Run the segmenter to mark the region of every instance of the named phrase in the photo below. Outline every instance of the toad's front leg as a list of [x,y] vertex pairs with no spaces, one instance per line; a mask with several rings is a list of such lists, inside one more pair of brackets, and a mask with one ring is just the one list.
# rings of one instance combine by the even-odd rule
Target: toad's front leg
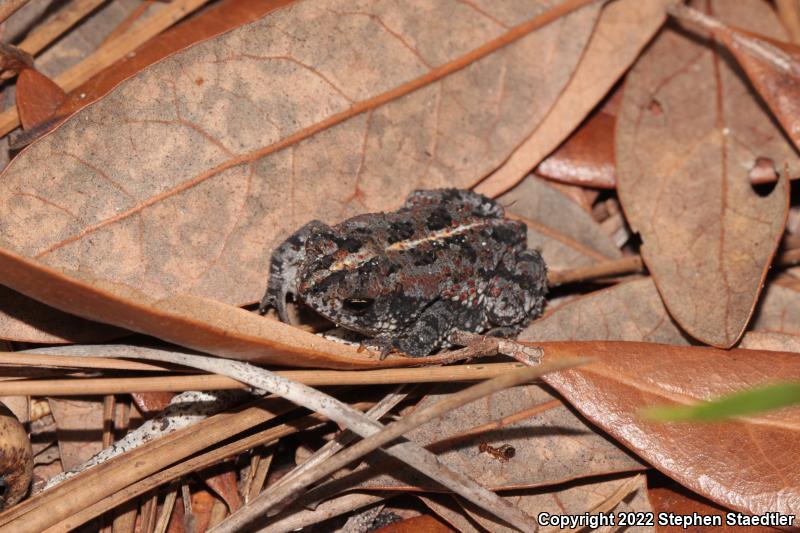
[[443,347],[449,346],[447,340],[451,333],[457,330],[475,332],[482,331],[486,324],[486,318],[484,310],[479,307],[468,307],[459,302],[448,299],[435,301],[412,323],[406,329],[388,334],[377,335],[373,342],[384,343],[388,340],[393,348],[413,357],[424,357]]
[[268,308],[275,308],[282,322],[290,322],[286,304],[287,294],[297,295],[298,272],[306,258],[306,243],[311,235],[324,231],[330,232],[331,228],[319,220],[312,220],[294,233],[275,249],[271,257],[270,270],[267,289],[259,307],[259,313],[264,314]]

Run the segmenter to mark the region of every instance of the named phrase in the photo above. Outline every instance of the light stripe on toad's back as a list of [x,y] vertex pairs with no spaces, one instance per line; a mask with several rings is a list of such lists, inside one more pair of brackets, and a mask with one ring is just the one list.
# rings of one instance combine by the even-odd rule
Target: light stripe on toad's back
[[[480,221],[432,232],[418,239],[399,241],[388,245],[383,249],[387,252],[412,250],[421,244],[440,241],[455,236],[463,234],[474,228],[490,225],[485,219]],[[342,259],[332,264],[329,268],[331,272],[349,269],[362,265],[371,259],[375,257],[375,253],[367,251],[358,251],[360,252],[351,253]]]

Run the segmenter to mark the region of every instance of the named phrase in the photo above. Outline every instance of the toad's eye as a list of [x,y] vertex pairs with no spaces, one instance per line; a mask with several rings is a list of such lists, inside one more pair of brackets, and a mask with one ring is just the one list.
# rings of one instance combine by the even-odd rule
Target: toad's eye
[[358,314],[362,313],[366,311],[373,305],[374,301],[373,299],[365,298],[348,298],[343,301],[343,305],[344,309],[350,312]]

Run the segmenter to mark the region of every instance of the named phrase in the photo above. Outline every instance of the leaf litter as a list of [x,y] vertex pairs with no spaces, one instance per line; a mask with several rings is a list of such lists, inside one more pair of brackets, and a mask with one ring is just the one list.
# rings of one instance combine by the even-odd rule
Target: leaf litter
[[[786,215],[798,166],[792,109],[794,50],[780,24],[800,28],[791,12],[760,2],[691,2],[706,24],[667,22],[670,2],[421,2],[414,7],[391,3],[217,1],[188,16],[176,29],[154,35],[180,20],[174,6],[118,0],[101,9],[86,1],[64,4],[62,19],[32,16],[28,6],[9,19],[10,28],[30,25],[30,32],[11,31],[8,43],[33,54],[37,71],[23,69],[14,88],[26,144],[2,172],[0,231],[0,337],[10,341],[8,356],[41,344],[102,343],[116,337],[131,345],[125,357],[160,357],[170,370],[90,358],[91,365],[65,365],[66,357],[113,355],[112,345],[48,347],[48,374],[66,380],[159,375],[167,381],[201,369],[277,393],[248,406],[212,402],[185,427],[174,427],[168,411],[139,413],[130,395],[52,399],[26,423],[33,438],[59,444],[36,448],[30,462],[39,490],[49,478],[51,487],[0,513],[0,531],[61,531],[114,519],[155,531],[183,531],[190,521],[201,530],[232,531],[267,512],[270,532],[317,523],[334,530],[359,508],[382,500],[346,490],[380,489],[384,495],[415,514],[434,513],[458,531],[535,530],[538,513],[665,512],[718,509],[754,514],[799,514],[800,484],[795,467],[798,409],[759,413],[720,423],[662,424],[638,415],[652,405],[691,405],[737,391],[800,379],[798,296]],[[333,223],[358,213],[395,209],[412,188],[471,187],[494,197],[528,227],[528,246],[541,250],[550,268],[551,298],[545,314],[527,327],[518,340],[545,351],[541,371],[575,356],[594,358],[587,366],[548,374],[540,383],[502,387],[477,403],[440,407],[439,419],[410,430],[415,415],[466,390],[462,384],[419,385],[386,406],[393,412],[380,424],[360,413],[393,394],[373,381],[317,392],[243,362],[330,371],[432,365],[456,361],[447,353],[423,359],[388,356],[318,337],[319,324],[298,329],[241,309],[261,298],[271,251],[293,230],[314,218]],[[330,419],[365,435],[392,421],[405,442],[375,441],[407,463],[402,466],[342,433],[335,452],[279,480],[280,465],[295,466],[298,442],[312,442]],[[21,389],[37,380],[2,357],[3,377]],[[106,449],[75,476],[59,475],[118,437],[116,456]],[[475,346],[463,352],[489,367],[506,356]],[[83,61],[68,55],[79,31],[89,36]],[[13,129],[18,111],[0,112],[0,130]],[[546,178],[572,184],[569,190],[548,185]],[[51,48],[37,44],[64,34]],[[262,493],[243,482],[258,478]],[[667,475],[674,489],[657,488]]]

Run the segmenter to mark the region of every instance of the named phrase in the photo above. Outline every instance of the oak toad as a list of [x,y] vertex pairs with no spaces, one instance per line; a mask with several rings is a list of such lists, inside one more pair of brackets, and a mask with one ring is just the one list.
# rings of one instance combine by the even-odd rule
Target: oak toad
[[261,311],[274,306],[283,321],[288,322],[287,298],[289,294],[338,325],[368,337],[366,345],[380,349],[384,355],[394,348],[412,356],[426,356],[439,348],[448,346],[447,337],[456,330],[480,333],[488,331],[506,336],[515,334],[542,311],[546,289],[546,267],[538,251],[526,250],[526,226],[522,223],[504,218],[504,209],[493,200],[473,192],[457,189],[417,190],[410,194],[402,208],[394,212],[361,214],[331,227],[316,220],[305,225],[277,248],[272,255],[267,291],[261,303]]

